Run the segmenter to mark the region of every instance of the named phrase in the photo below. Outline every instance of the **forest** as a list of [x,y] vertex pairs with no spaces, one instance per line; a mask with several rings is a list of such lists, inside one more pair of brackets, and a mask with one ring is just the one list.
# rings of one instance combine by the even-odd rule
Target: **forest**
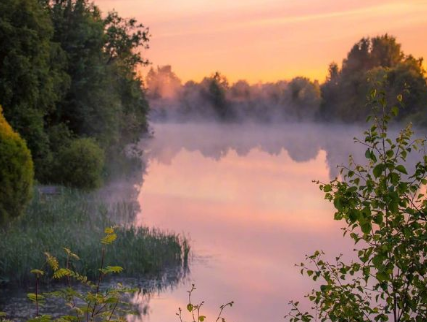
[[386,89],[391,104],[396,104],[396,95],[404,89],[403,97],[405,104],[397,121],[406,122],[410,121],[419,126],[427,126],[424,110],[427,97],[427,82],[422,58],[415,58],[411,55],[405,54],[395,37],[386,34],[379,36],[363,38],[354,45],[343,60],[340,67],[335,61],[329,65],[327,78],[324,82],[314,81],[302,76],[276,82],[251,84],[244,80],[240,80],[232,84],[218,71],[198,83],[190,80],[184,84],[172,70],[172,66],[160,66],[156,69],[151,68],[146,78],[147,93],[152,109],[152,120],[171,120],[178,121],[211,120],[231,122],[251,121],[264,123],[303,122],[339,122],[351,124],[364,122],[371,110],[366,104],[366,93],[379,80],[386,82]]
[[[122,153],[124,145],[137,141],[142,133],[147,131],[147,119],[148,103],[145,97],[142,80],[136,72],[136,66],[147,64],[140,51],[148,46],[149,30],[133,19],[124,19],[114,11],[103,17],[97,6],[85,0],[67,1],[6,0],[0,3],[0,101],[5,119],[26,142],[34,161],[35,177],[41,183],[69,184],[73,186],[92,189],[98,186],[105,159]],[[77,169],[83,162],[87,168]],[[82,178],[87,175],[93,178]]]

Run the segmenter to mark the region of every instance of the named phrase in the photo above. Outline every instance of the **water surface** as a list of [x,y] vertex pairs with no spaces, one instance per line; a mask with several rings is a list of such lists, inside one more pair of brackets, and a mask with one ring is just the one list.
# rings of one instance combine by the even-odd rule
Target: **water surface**
[[142,212],[137,219],[137,223],[185,234],[191,240],[194,256],[188,280],[176,289],[156,296],[150,302],[150,321],[174,321],[178,307],[185,308],[188,290],[192,283],[196,283],[195,301],[205,300],[204,312],[210,319],[215,318],[220,305],[232,300],[236,304],[224,314],[231,321],[282,321],[288,310],[287,302],[291,299],[301,299],[314,285],[305,277],[301,277],[295,264],[304,260],[305,255],[320,249],[334,256],[340,253],[348,254],[353,247],[350,242],[342,238],[341,224],[333,221],[333,208],[312,180],[328,181],[337,174],[336,164],[346,163],[348,154],[364,153],[364,149],[353,145],[353,136],[359,133],[360,129],[353,127],[328,127],[316,125],[291,125],[272,128],[252,125],[243,126],[204,124],[157,124],[155,128],[155,137],[142,142],[148,164],[147,171],[139,197]]

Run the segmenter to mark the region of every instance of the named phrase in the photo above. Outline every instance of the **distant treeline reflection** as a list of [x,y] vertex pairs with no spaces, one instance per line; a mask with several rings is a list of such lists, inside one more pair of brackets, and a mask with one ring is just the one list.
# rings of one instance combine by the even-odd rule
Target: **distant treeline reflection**
[[[142,140],[141,145],[146,159],[168,165],[172,163],[174,158],[183,150],[191,152],[198,152],[206,158],[220,161],[234,150],[239,157],[246,157],[252,150],[257,149],[273,156],[286,152],[292,160],[299,163],[306,162],[316,159],[320,151],[325,151],[327,164],[331,179],[339,175],[337,165],[348,164],[348,155],[353,155],[356,162],[366,162],[364,158],[364,146],[353,144],[354,138],[362,135],[362,126],[331,125],[308,123],[297,123],[273,126],[250,124],[243,125],[231,124],[201,123],[187,123],[185,124],[156,124],[154,138],[149,138]],[[415,165],[417,161],[417,154],[414,154],[409,162],[410,167]],[[422,132],[416,131],[419,137]],[[396,136],[398,131],[393,132]]]

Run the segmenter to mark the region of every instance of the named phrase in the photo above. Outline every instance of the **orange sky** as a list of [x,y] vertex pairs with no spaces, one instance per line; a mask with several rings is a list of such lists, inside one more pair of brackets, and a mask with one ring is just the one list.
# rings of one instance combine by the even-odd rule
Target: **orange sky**
[[387,32],[395,36],[402,45],[405,53],[410,53],[417,57],[427,57],[427,0],[400,0],[396,1],[372,0],[347,0],[343,1],[321,0],[94,0],[104,12],[115,9],[124,17],[134,17],[150,28],[152,36],[149,50],[146,54],[154,66],[170,64],[178,76],[184,81],[192,79],[197,81],[217,70],[223,73],[232,81],[245,78],[252,83],[288,79],[300,75],[324,81],[328,65],[332,61],[341,62],[353,44],[362,37],[379,35]]

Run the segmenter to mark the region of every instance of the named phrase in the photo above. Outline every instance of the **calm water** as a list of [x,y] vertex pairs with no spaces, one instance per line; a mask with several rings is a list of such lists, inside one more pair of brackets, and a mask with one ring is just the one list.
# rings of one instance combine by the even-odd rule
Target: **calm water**
[[288,311],[287,303],[291,299],[301,299],[314,285],[306,278],[300,276],[299,271],[294,265],[304,260],[304,255],[321,249],[334,256],[340,253],[351,254],[352,244],[343,238],[339,223],[333,221],[333,206],[323,199],[323,194],[311,180],[327,181],[337,175],[336,165],[346,163],[349,153],[364,155],[364,149],[353,144],[353,137],[362,131],[357,127],[329,127],[314,125],[294,125],[274,128],[255,126],[164,124],[155,126],[155,138],[142,142],[148,166],[139,198],[142,211],[136,223],[185,234],[191,239],[194,255],[188,280],[172,291],[165,292],[151,299],[149,321],[175,321],[178,307],[185,308],[188,290],[192,283],[196,283],[195,301],[205,300],[204,312],[209,318],[215,320],[220,304],[234,300],[236,305],[226,311],[225,316],[230,321],[283,321],[283,317]]
[[[349,154],[354,155],[356,161],[363,162],[365,149],[353,143],[353,136],[362,137],[362,128],[355,127],[300,124],[273,127],[249,125],[241,126],[205,124],[156,124],[155,137],[141,142],[147,167],[146,174],[140,173],[112,190],[121,192],[116,196],[112,192],[108,198],[133,198],[126,186],[135,184],[141,187],[138,199],[141,211],[136,219],[136,225],[145,225],[183,234],[191,240],[193,255],[189,273],[183,281],[156,286],[160,281],[144,281],[160,292],[133,299],[147,315],[142,317],[143,321],[160,322],[179,321],[175,314],[179,307],[185,308],[191,283],[197,284],[193,302],[205,301],[203,314],[214,322],[220,305],[232,300],[236,303],[223,314],[230,322],[284,321],[283,317],[289,310],[287,303],[292,299],[304,301],[303,297],[315,284],[300,275],[295,263],[301,263],[307,254],[311,254],[317,249],[323,250],[332,258],[341,253],[351,259],[353,244],[342,237],[341,224],[333,220],[333,208],[312,180],[328,181],[338,175],[336,165],[347,164]],[[16,317],[25,316],[34,309],[26,298],[26,290],[6,291],[6,297],[0,296],[7,312],[15,312]],[[417,161],[416,154],[409,167]],[[53,313],[57,304],[53,303]]]

